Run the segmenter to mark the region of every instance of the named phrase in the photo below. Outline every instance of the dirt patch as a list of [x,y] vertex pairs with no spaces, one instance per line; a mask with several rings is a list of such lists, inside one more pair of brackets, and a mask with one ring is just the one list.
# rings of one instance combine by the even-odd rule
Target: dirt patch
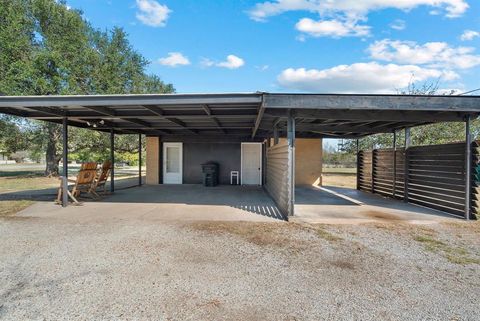
[[399,216],[387,213],[384,212],[371,210],[372,211],[369,211],[361,212],[361,214],[373,219],[376,219],[386,221],[403,221],[403,219]]
[[[281,224],[275,223],[230,222],[229,222],[195,222],[188,225],[191,229],[205,233],[222,235],[227,234],[234,235],[258,246],[264,247],[268,246],[287,249],[294,251],[300,251],[312,246],[311,241],[307,240],[308,236],[312,236],[316,237],[322,241],[326,240],[330,242],[342,241],[342,238],[328,231],[326,226],[321,224],[312,225],[308,225],[292,223]],[[301,237],[302,233],[306,234],[305,237]]]

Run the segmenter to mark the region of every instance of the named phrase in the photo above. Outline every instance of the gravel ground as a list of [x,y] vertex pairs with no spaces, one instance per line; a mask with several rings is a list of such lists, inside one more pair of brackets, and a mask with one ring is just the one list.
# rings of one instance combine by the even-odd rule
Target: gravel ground
[[290,223],[204,222],[154,222],[141,220],[82,223],[61,219],[12,217],[0,219],[0,320],[403,320],[480,320],[479,306],[480,290],[480,229],[478,223],[449,225],[439,224],[424,226],[395,223],[338,226],[302,225]]

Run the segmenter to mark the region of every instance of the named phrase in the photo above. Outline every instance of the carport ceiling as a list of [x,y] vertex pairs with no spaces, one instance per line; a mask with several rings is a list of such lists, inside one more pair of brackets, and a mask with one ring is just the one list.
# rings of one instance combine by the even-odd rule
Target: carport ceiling
[[136,133],[165,136],[240,137],[244,139],[263,138],[271,136],[275,125],[279,129],[281,137],[286,135],[286,121],[289,110],[293,110],[296,121],[296,137],[336,137],[355,138],[377,133],[386,133],[403,128],[444,121],[463,121],[467,115],[477,117],[480,112],[480,96],[420,96],[398,95],[351,95],[329,94],[289,94],[248,93],[244,94],[177,94],[155,95],[102,95],[80,96],[0,96],[0,113],[53,122],[61,123],[63,118],[67,116],[69,125],[103,131],[113,131],[120,134],[131,134]]

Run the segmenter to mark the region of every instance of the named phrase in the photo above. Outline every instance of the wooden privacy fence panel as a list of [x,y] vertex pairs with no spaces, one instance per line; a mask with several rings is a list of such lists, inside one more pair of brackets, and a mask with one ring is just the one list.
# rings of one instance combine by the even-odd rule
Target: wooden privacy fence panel
[[405,152],[404,148],[401,148],[396,150],[396,165],[395,194],[395,198],[402,199],[404,198],[405,180],[404,182],[405,177],[404,172],[405,174]]
[[[358,189],[379,194],[383,196],[393,197],[395,191],[395,198],[405,199],[405,179],[407,180],[406,191],[408,202],[439,210],[463,217],[465,209],[465,143],[450,144],[423,146],[416,146],[406,149],[398,149],[395,153],[395,172],[394,168],[394,154],[392,149],[385,149],[359,152],[358,159]],[[480,146],[474,149],[476,153],[473,157],[478,165],[475,167],[477,175],[476,188],[472,188],[473,194],[478,192],[475,196],[476,201],[472,203],[472,209],[480,209]],[[369,180],[361,176],[371,174],[372,186],[361,183]],[[372,159],[372,164],[362,161],[369,158],[369,154]]]
[[471,186],[472,190],[471,199],[471,207],[472,215],[480,218],[480,141],[476,141],[472,143],[472,179]]
[[269,194],[276,203],[279,209],[285,217],[289,214],[290,205],[292,204],[290,187],[289,168],[289,147],[285,144],[278,144],[267,149],[266,183],[265,188]]
[[372,191],[372,153],[367,151],[359,151],[357,158],[357,185],[358,189],[368,191]]
[[393,179],[394,173],[393,168],[394,164],[393,159],[394,157],[392,149],[385,149],[381,150],[374,150],[372,154],[373,160],[373,172],[372,179],[373,183],[372,192],[380,194],[386,196],[393,196]]
[[408,167],[408,198],[409,202],[440,210],[446,212],[464,217],[465,201],[465,144],[460,143],[458,144],[450,144],[426,146],[417,146],[409,148],[407,153]]

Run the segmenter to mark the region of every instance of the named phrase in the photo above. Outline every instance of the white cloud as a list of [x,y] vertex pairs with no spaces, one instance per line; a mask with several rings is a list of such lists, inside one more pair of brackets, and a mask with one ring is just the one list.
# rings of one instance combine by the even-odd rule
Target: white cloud
[[440,79],[448,81],[457,79],[458,75],[454,72],[450,71],[446,71],[430,68],[424,68],[413,65],[380,64],[375,62],[357,63],[349,65],[340,65],[332,68],[320,70],[300,68],[296,69],[292,68],[285,69],[277,78],[280,85],[285,88],[303,91],[316,92],[361,93],[393,93],[399,88],[407,87],[412,80],[417,81],[425,81],[429,79]]
[[368,36],[370,31],[370,26],[358,25],[355,20],[346,21],[336,20],[325,20],[315,21],[309,18],[303,18],[295,26],[297,30],[305,33],[315,37],[324,37],[324,36],[336,38],[350,36]]
[[179,52],[169,52],[167,57],[165,57],[161,58],[157,61],[162,65],[173,67],[185,65],[190,65],[190,62],[188,58],[181,53]]
[[237,69],[243,66],[245,63],[243,59],[239,57],[232,54],[227,56],[225,61],[217,62],[215,62],[207,58],[202,58],[201,63],[202,67],[210,67],[214,66],[231,69]]
[[166,5],[163,5],[153,0],[136,0],[136,3],[139,10],[136,14],[137,19],[143,23],[149,26],[156,27],[162,27],[166,25],[166,21],[171,11]]
[[406,23],[405,21],[400,19],[397,19],[394,21],[389,25],[392,29],[397,30],[404,30],[406,27]]
[[460,37],[461,40],[464,41],[468,41],[472,40],[477,37],[480,37],[480,33],[476,31],[472,30],[465,30]]
[[378,41],[369,46],[368,50],[373,59],[404,64],[415,64],[426,65],[429,67],[437,67],[457,69],[468,69],[480,65],[480,56],[473,54],[475,49],[471,47],[450,47],[446,42],[430,42],[420,45],[415,42],[405,41],[394,41],[387,39]]
[[[356,36],[362,37],[369,34],[370,27],[358,23],[367,21],[368,14],[372,11],[380,10],[390,8],[406,11],[413,9],[420,6],[428,6],[438,13],[443,12],[445,16],[451,18],[458,17],[464,14],[469,7],[466,0],[273,0],[256,4],[248,13],[251,19],[258,21],[266,21],[269,17],[274,16],[291,11],[303,11],[312,12],[316,14],[321,18],[317,21],[307,18],[300,19],[296,24],[296,28],[301,31],[316,37],[326,36],[333,37]],[[400,30],[404,28],[404,23],[398,22],[390,26],[395,29]]]
[[269,17],[281,14],[288,11],[307,11],[319,13],[320,15],[337,14],[342,13],[348,16],[363,16],[367,14],[371,11],[391,8],[408,11],[420,6],[429,6],[434,8],[434,10],[444,10],[446,17],[456,17],[460,16],[467,10],[469,6],[466,0],[334,0],[276,0],[272,1],[268,1],[256,4],[253,9],[248,12],[251,18],[258,21],[264,21]]
[[216,64],[218,67],[222,67],[230,69],[236,69],[242,67],[245,63],[243,59],[234,55],[228,55],[226,61],[220,62]]

